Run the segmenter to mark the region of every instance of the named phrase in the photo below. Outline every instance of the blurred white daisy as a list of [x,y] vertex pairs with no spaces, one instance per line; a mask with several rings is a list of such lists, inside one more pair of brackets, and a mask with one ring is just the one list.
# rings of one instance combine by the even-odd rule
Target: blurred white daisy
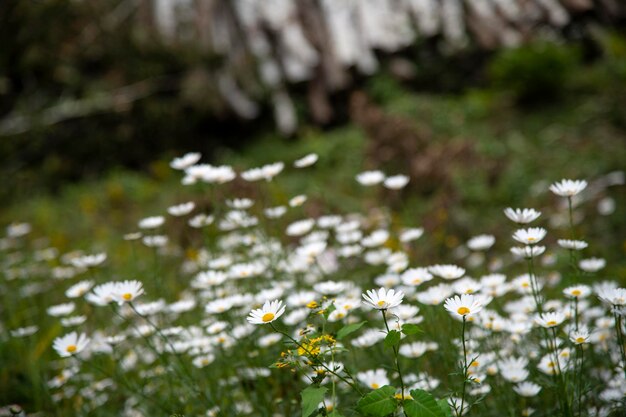
[[56,338],[53,343],[53,347],[61,357],[68,357],[79,353],[84,350],[89,343],[90,339],[86,335],[81,333],[80,335],[75,332],[72,332],[68,334],[61,337]]
[[525,208],[523,209],[518,209],[508,208],[503,211],[507,217],[514,222],[520,224],[527,224],[537,219],[542,213],[532,208],[530,209]]
[[317,162],[318,160],[318,155],[314,153],[311,153],[295,161],[293,165],[297,168],[302,168],[306,167],[311,166]]
[[564,197],[571,197],[578,194],[582,191],[587,187],[587,182],[584,180],[576,180],[562,179],[561,181],[553,183],[549,188],[554,194]]

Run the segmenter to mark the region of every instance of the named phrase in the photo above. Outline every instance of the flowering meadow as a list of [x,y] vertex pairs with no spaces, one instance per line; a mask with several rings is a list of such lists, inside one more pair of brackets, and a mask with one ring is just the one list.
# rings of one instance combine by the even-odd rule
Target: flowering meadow
[[[169,162],[180,183],[164,213],[149,208],[117,242],[131,253],[130,262],[118,263],[112,251],[82,250],[59,252],[26,219],[9,224],[0,243],[1,280],[0,325],[2,384],[10,391],[1,393],[0,416],[18,415],[109,416],[372,416],[436,417],[477,416],[626,416],[626,291],[624,277],[605,274],[610,267],[584,233],[597,222],[596,199],[624,180],[621,171],[602,178],[552,179],[544,184],[538,206],[511,207],[505,202],[491,221],[493,233],[473,229],[472,237],[431,258],[429,230],[416,217],[410,223],[397,216],[398,196],[411,181],[403,173],[374,170],[351,173],[354,190],[384,190],[385,197],[352,213],[323,206],[305,194],[289,194],[283,186],[294,173],[308,172],[314,181],[320,157],[314,152],[297,159],[241,169],[204,163],[200,154],[190,153]],[[322,193],[332,191],[333,182],[318,184]]]

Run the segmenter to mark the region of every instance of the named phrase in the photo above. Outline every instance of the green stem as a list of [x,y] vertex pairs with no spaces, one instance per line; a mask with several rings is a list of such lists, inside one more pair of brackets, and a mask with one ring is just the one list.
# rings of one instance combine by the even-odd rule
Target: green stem
[[582,417],[582,379],[584,359],[584,351],[582,343],[579,347],[580,363],[578,375],[578,417]]
[[555,327],[552,327],[553,341],[553,351],[554,359],[558,372],[557,382],[559,391],[560,391],[559,395],[562,400],[562,410],[564,416],[571,416],[571,413],[567,393],[565,381],[565,377],[562,371],[560,364],[558,352],[556,329]]
[[613,305],[613,312],[615,321],[615,325],[619,348],[622,360],[622,365],[625,377],[626,379],[626,353],[624,343],[624,337],[622,331],[621,317],[617,311],[617,306]]
[[457,416],[461,416],[463,413],[465,401],[466,388],[468,368],[467,359],[467,354],[465,338],[466,317],[464,314],[463,318],[462,333],[463,357],[463,382],[462,389],[461,408],[457,412]]
[[156,332],[162,339],[170,349],[172,353],[179,363],[182,370],[183,370],[184,376],[188,378],[189,382],[189,386],[191,390],[199,394],[210,404],[214,403],[205,390],[196,388],[197,382],[188,368],[186,362],[182,360],[182,359],[170,341],[152,321],[146,316],[138,312],[132,302],[128,303],[131,308],[137,315],[145,320],[150,326],[154,328]]
[[542,314],[542,304],[541,299],[539,293],[539,288],[534,269],[534,258],[532,254],[528,260],[528,269],[529,277],[531,284],[531,288],[534,300],[536,304],[537,313]]
[[[398,352],[399,346],[392,346],[392,350],[393,349],[396,368],[399,376],[401,387],[401,396],[403,402],[404,398],[405,387],[401,370],[399,363]],[[386,309],[381,310],[381,311],[387,333],[391,332],[390,331],[386,317]]]
[[131,392],[138,395],[147,400],[153,403],[170,416],[172,410],[169,410],[158,401],[154,398],[147,395],[141,389],[137,390],[129,384],[123,379],[117,379],[113,375],[102,368],[96,365],[92,362],[88,362],[83,360],[76,355],[71,356],[80,363],[85,364],[99,372],[105,376],[119,382],[126,388]]

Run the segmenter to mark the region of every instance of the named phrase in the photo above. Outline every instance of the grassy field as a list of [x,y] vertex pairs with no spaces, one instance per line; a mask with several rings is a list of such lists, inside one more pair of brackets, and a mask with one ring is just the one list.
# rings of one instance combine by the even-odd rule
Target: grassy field
[[[478,89],[454,95],[407,93],[404,86],[383,75],[363,87],[370,100],[359,112],[378,115],[389,130],[374,128],[357,113],[350,124],[325,130],[306,126],[295,139],[261,136],[240,152],[221,148],[211,164],[232,166],[237,173],[277,161],[285,162],[285,169],[270,181],[235,180],[222,184],[181,185],[182,174],[168,166],[173,154],[152,163],[149,172],[110,171],[100,180],[69,184],[55,195],[34,195],[2,209],[2,225],[26,221],[33,229],[22,237],[14,226],[2,241],[0,406],[18,402],[29,415],[149,416],[160,415],[344,416],[369,415],[444,416],[465,413],[475,416],[624,415],[623,325],[621,316],[596,296],[626,285],[626,198],[623,169],[626,164],[626,113],[620,86],[605,82],[615,70],[615,61],[577,69],[562,96],[549,103],[521,104],[506,90]],[[510,238],[519,227],[503,216],[505,207],[533,207],[543,214],[529,226],[547,228],[546,253],[523,261],[512,256],[509,248],[524,245]],[[71,286],[83,281],[87,294],[100,284],[138,279],[146,293],[133,288],[109,294],[117,301],[103,305],[65,294]],[[373,169],[410,176],[409,184],[400,190],[358,184],[355,175]],[[379,286],[405,292],[402,305],[379,309],[364,302],[360,295]],[[549,185],[566,177],[589,182],[569,213],[567,199],[550,193]],[[74,330],[92,339],[85,349],[63,358],[52,348],[53,341]],[[444,299],[471,292],[482,312],[465,317],[445,311]],[[563,313],[565,322],[545,329],[534,321],[537,312]],[[440,264],[454,264],[466,270],[456,279],[444,279],[436,269],[418,270]],[[467,240],[482,233],[495,237],[495,245],[473,250]],[[274,315],[265,324],[248,324],[247,315],[258,307]],[[593,257],[606,259],[606,267],[595,272],[580,267],[578,261]],[[191,214],[173,217],[166,209],[191,200],[196,204]],[[557,239],[583,239],[590,245],[581,251],[563,249]],[[214,222],[200,229],[187,223],[200,212],[215,216]],[[137,222],[149,216],[165,216],[164,225],[140,230]],[[311,152],[320,157],[310,168],[293,168],[293,162]],[[422,237],[403,243],[402,232],[408,228],[424,228]],[[263,307],[266,299],[286,302],[285,314]],[[575,328],[592,332],[585,344],[569,339]],[[127,235],[141,231],[144,236],[168,236],[164,245]],[[263,209],[284,206],[287,212],[280,218],[268,218]],[[562,291],[577,284],[589,296],[569,297]],[[521,381],[535,382],[541,391],[522,394]],[[88,254],[106,253],[106,261],[89,266]],[[429,280],[418,285],[405,279],[413,274]],[[552,361],[563,369],[550,373],[545,363]],[[255,203],[250,207],[230,199],[248,198]],[[291,200],[301,194],[307,197],[304,203]]]

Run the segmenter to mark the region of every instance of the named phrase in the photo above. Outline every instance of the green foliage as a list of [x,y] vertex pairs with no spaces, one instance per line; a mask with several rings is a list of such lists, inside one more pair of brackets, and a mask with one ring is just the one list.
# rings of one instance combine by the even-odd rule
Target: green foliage
[[327,392],[328,388],[322,387],[309,386],[301,392],[302,404],[302,417],[308,417],[312,415],[318,408],[320,403],[323,401],[325,393]]
[[367,321],[362,321],[362,322],[350,324],[345,326],[340,329],[337,333],[336,339],[340,340],[352,333],[360,329],[363,325],[367,323]]
[[489,65],[489,72],[491,80],[494,86],[511,91],[520,102],[552,101],[561,95],[565,89],[574,67],[578,61],[578,53],[576,49],[550,43],[543,42],[527,45],[514,49],[504,50],[497,55]]
[[452,410],[448,402],[445,398],[444,398],[437,400],[437,404],[438,404],[441,410],[443,410],[445,417],[452,417]]
[[393,412],[397,406],[397,402],[394,396],[396,389],[393,387],[388,385],[377,389],[365,395],[358,403],[358,410],[367,416],[374,417],[383,417]]
[[384,345],[387,347],[391,347],[399,345],[401,338],[401,334],[399,331],[395,330],[390,330],[392,331],[389,331],[384,340]]
[[423,331],[418,325],[410,323],[406,323],[402,325],[402,327],[401,331],[406,335],[413,335],[423,333]]
[[408,400],[404,402],[404,409],[408,417],[446,417],[446,414],[440,405],[431,394],[423,390],[417,389],[410,391],[413,400]]

